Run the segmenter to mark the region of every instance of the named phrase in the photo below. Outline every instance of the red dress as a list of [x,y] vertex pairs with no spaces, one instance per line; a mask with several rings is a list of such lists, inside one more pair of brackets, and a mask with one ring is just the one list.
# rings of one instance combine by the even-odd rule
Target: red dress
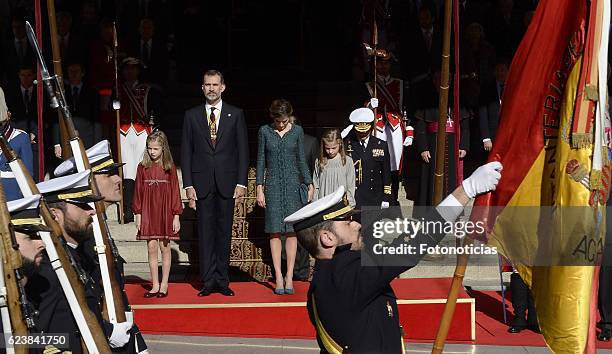
[[138,240],[162,239],[175,240],[179,240],[179,235],[172,232],[173,216],[182,214],[183,206],[180,197],[179,185],[176,168],[174,164],[169,171],[164,171],[162,167],[158,164],[153,164],[150,168],[146,168],[140,163],[137,170],[134,195],[132,205],[133,213],[141,215],[141,223],[140,230],[137,235]]

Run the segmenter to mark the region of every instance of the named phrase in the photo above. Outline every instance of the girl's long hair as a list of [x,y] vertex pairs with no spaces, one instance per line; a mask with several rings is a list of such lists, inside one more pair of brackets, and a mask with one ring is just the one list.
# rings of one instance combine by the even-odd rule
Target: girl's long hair
[[[162,154],[160,159],[161,163],[160,164],[164,171],[169,171],[174,165],[172,156],[170,150],[168,140],[164,132],[157,130],[147,137],[146,143],[147,149],[150,142],[158,142],[162,149]],[[146,169],[152,166],[154,162],[151,159],[147,151],[146,150],[141,163]]]
[[331,144],[335,143],[339,144],[339,152],[337,153],[341,155],[341,160],[343,167],[346,163],[346,155],[343,142],[340,131],[341,130],[333,128],[334,129],[326,129],[322,134],[320,142],[319,165],[319,169],[323,170],[328,161],[327,156],[325,152],[325,144]]

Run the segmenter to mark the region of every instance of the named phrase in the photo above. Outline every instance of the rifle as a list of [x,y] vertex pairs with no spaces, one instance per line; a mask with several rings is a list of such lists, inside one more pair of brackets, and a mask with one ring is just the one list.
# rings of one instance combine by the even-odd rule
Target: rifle
[[[0,263],[0,271],[4,275],[0,277],[0,289],[4,290],[0,293],[0,312],[2,315],[2,323],[5,334],[11,334],[17,336],[26,336],[35,326],[34,318],[35,312],[27,300],[23,283],[23,275],[21,270],[22,264],[22,259],[12,226],[2,183],[0,185],[0,255],[2,260]],[[23,354],[28,353],[28,346],[22,344],[13,346],[6,345],[7,353],[14,353]]]
[[[113,102],[113,108],[116,113],[116,121],[117,159],[118,163],[122,163],[121,145],[120,136],[120,91],[118,75],[118,40],[116,26],[115,22],[113,22],[113,49],[114,69],[115,79],[114,77],[115,87],[115,92],[116,98]],[[119,203],[119,221],[122,225],[124,222],[124,203],[122,197]],[[120,185],[121,190],[123,190],[123,170],[121,167],[119,170],[119,176],[121,180]]]
[[[63,87],[62,72],[62,68],[56,20],[55,1],[53,0],[47,0],[48,16],[50,35],[50,39],[52,51],[54,72],[58,79],[59,84]],[[70,151],[67,147],[66,139],[67,135],[65,123],[62,118],[62,112],[58,110],[59,125],[60,131],[60,142],[62,150],[62,157],[64,160],[70,158]]]
[[[372,84],[373,98],[377,98],[377,59],[378,55],[376,55],[378,44],[378,29],[376,21],[376,9],[377,8],[373,7],[372,22],[372,29],[371,33],[372,39],[372,44],[374,52],[373,59],[373,65],[372,71],[373,75],[372,80]],[[374,108],[373,111],[375,120],[373,124],[375,127],[378,119],[377,108]],[[373,132],[376,130],[374,129],[371,131]]]
[[[103,317],[111,323],[123,322],[127,320],[122,295],[122,290],[115,276],[115,264],[109,240],[109,233],[104,223],[99,221],[104,220],[105,205],[103,201],[88,204],[97,211],[93,217],[93,227],[97,253],[102,277],[102,284],[104,292],[104,298]],[[34,33],[30,25],[26,20],[26,28],[29,41],[39,60],[41,67],[42,79],[49,95],[52,108],[59,108],[62,112],[68,135],[69,142],[78,172],[88,170],[90,166],[83,144],[74,126],[70,110],[67,104],[63,88],[59,83],[57,76],[51,77],[48,72]],[[94,181],[90,179],[90,186],[94,193],[98,193],[97,187]]]
[[[39,206],[41,216],[45,225],[51,228],[52,232],[39,232],[44,244],[52,266],[56,273],[80,332],[84,343],[84,349],[90,353],[110,353],[110,348],[98,320],[88,307],[85,295],[84,285],[71,263],[70,258],[61,240],[62,231],[52,215],[44,200],[41,200]],[[23,163],[18,157],[4,136],[0,134],[0,149],[6,158],[23,195],[28,196],[39,194],[38,187]]]

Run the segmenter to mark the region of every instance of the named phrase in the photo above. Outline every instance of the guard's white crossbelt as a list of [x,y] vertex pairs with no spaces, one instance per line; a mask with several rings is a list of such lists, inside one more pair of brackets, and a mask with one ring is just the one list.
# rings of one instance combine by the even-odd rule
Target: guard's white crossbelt
[[[104,293],[105,301],[109,322],[113,323],[117,323],[114,300],[112,290],[108,265],[103,238],[98,217],[98,214],[92,216],[93,222],[92,227],[93,225],[94,236],[96,247],[95,249],[98,256],[99,264],[101,272],[103,289]],[[89,203],[90,207],[95,210],[95,203]]]
[[60,261],[49,232],[39,232],[41,238],[45,244],[47,253],[51,264],[58,277],[61,286],[65,295],[78,328],[89,353],[94,354],[99,353],[92,334],[87,324],[73,289],[71,287],[63,266]]

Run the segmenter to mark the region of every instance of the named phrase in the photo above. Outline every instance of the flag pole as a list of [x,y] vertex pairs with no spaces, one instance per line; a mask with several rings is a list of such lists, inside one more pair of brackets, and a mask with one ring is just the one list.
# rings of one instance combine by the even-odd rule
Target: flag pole
[[445,0],[444,32],[443,33],[443,47],[442,60],[439,101],[439,109],[438,125],[436,141],[436,157],[435,162],[434,185],[433,205],[439,204],[442,199],[443,189],[444,167],[444,153],[446,146],[446,126],[448,106],[449,83],[450,51],[451,0]]
[[[44,179],[44,150],[43,146],[44,142],[44,124],[42,116],[43,114],[43,85],[38,84],[36,87],[37,107],[37,135],[35,138],[37,143],[38,161],[38,178],[40,182]],[[40,1],[35,1],[35,24],[39,45],[41,45],[41,28],[42,26]],[[36,72],[38,83],[42,83],[42,77],[40,68],[40,64],[38,64]],[[31,139],[31,135],[27,138]]]
[[[54,75],[58,77],[57,83],[63,87],[63,73],[61,61],[61,54],[59,45],[57,27],[55,5],[55,0],[47,0],[49,28],[51,32],[49,32],[52,51],[53,65]],[[57,110],[59,124],[60,136],[60,143],[62,150],[62,159],[66,160],[71,157],[71,150],[69,146],[68,135],[67,130],[61,109]],[[38,38],[41,36],[37,34]]]
[[[116,22],[113,22],[113,51],[114,69],[115,99],[120,105],[120,88],[118,70],[118,38],[116,26]],[[113,106],[116,118],[116,147],[117,149],[116,154],[118,163],[122,163],[120,123],[120,107]],[[124,223],[124,201],[121,197],[118,207],[118,217],[120,225]],[[123,196],[123,166],[118,169],[120,180],[120,188]]]
[[[451,28],[452,0],[445,0],[442,66],[440,89],[439,114],[436,154],[436,166],[434,178],[434,195],[433,206],[438,204],[442,201],[444,169],[444,156],[445,146],[446,124],[448,104],[450,53],[450,36]],[[457,256],[457,262],[451,285],[433,346],[432,350],[432,354],[442,354],[453,317],[457,301],[459,290],[462,285],[469,257],[467,254],[461,254]],[[466,237],[463,245],[468,247],[475,241]],[[454,156],[458,152],[453,146]],[[457,66],[454,71],[458,72],[459,68]],[[457,97],[458,90],[454,93]],[[458,47],[458,42],[454,44]],[[457,104],[458,97],[455,98]],[[456,125],[455,129],[459,129]]]

